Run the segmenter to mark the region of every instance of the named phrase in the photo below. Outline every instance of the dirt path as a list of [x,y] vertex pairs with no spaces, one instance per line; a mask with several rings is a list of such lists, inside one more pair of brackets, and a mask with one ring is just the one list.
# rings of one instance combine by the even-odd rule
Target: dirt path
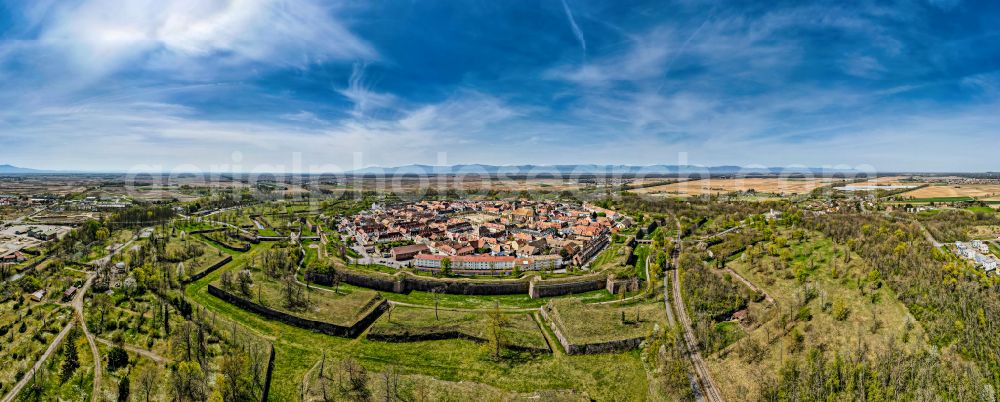
[[[166,363],[166,359],[159,355],[151,351],[132,346],[127,344],[122,346],[125,350],[142,356],[150,359],[159,364],[163,364]],[[109,340],[95,337],[96,341],[108,346],[116,346],[113,342]]]
[[738,225],[720,232],[702,238],[702,242],[703,241],[709,240],[716,237],[722,236],[733,231],[740,229],[745,225],[741,223],[741,224]]
[[72,328],[73,326],[73,321],[71,320],[53,340],[36,363],[33,366],[30,374],[26,375],[16,384],[14,386],[0,402],[11,402],[17,397],[19,393],[28,383],[51,355],[55,351]]
[[[445,311],[468,312],[485,312],[492,311],[492,308],[475,309],[448,307],[438,307],[438,310]],[[389,300],[389,303],[395,306],[399,306],[416,308],[427,309],[434,309],[433,305],[414,304],[410,303],[393,301]],[[499,310],[503,313],[529,313],[537,311],[539,308],[500,308]]]
[[932,244],[935,248],[942,249],[944,245],[935,239],[933,235],[926,228],[923,224],[917,220],[913,221],[918,224],[925,237],[926,240]]
[[93,335],[89,332],[83,312],[83,302],[85,294],[90,287],[95,276],[91,274],[84,285],[77,294],[72,303],[74,309],[78,320],[85,336],[87,340],[93,356],[94,366],[93,388],[91,401],[97,402],[101,384],[102,371],[100,355]]
[[122,250],[126,249],[137,239],[134,237],[128,241],[112,251],[106,256],[93,260],[90,264],[93,266],[98,267],[106,264],[110,262],[111,258]]
[[736,278],[742,282],[751,289],[764,295],[766,301],[771,304],[775,303],[774,299],[765,291],[761,288],[757,286],[741,275],[729,268],[725,268],[726,271]]

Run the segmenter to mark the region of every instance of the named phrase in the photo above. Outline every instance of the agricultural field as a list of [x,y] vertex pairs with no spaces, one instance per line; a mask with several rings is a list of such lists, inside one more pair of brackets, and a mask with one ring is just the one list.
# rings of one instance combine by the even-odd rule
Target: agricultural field
[[0,186],[5,194],[11,194],[28,196],[35,195],[44,195],[65,196],[83,192],[89,187],[99,182],[103,178],[98,176],[64,175],[29,176],[21,177],[12,177],[4,175],[6,177],[0,177]]
[[31,217],[27,222],[43,224],[81,224],[89,220],[95,219],[99,219],[103,214],[99,212],[72,211],[54,212],[45,211]]
[[330,191],[370,191],[389,192],[401,194],[426,192],[430,190],[440,193],[444,193],[448,191],[474,193],[501,192],[513,193],[524,191],[544,191],[555,192],[580,190],[588,186],[572,179],[552,178],[516,178],[481,176],[473,174],[453,175],[439,175],[430,180],[426,178],[408,177],[383,178],[354,176],[344,178],[344,182],[335,186],[321,185],[320,188]]
[[916,186],[924,183],[913,176],[879,176],[877,177],[871,178],[865,181],[851,184],[857,186]]
[[805,194],[815,189],[833,184],[836,180],[825,178],[747,178],[725,179],[715,178],[680,182],[659,186],[641,188],[632,191],[639,194],[650,195],[660,195],[685,197],[692,196],[722,194],[734,192],[746,192],[752,190],[758,193],[778,194],[782,195]]
[[912,202],[943,202],[979,200],[986,201],[1000,201],[1000,184],[933,184],[928,186],[903,193],[898,195],[903,201]]

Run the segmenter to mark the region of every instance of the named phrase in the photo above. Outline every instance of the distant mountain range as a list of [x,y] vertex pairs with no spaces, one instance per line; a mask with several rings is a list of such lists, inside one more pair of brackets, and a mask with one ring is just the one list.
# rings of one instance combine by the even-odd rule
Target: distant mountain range
[[656,165],[608,165],[586,164],[560,165],[490,165],[476,164],[439,166],[413,164],[395,167],[369,167],[350,171],[346,173],[375,175],[424,174],[501,174],[505,175],[520,174],[605,174],[741,174],[756,175],[779,174],[812,174],[859,173],[861,171],[843,169],[808,168],[810,167],[794,168],[768,167],[764,168],[748,168],[737,166]]
[[[343,172],[348,174],[365,175],[404,175],[478,174],[485,175],[617,175],[629,174],[633,175],[654,174],[677,175],[718,175],[731,174],[750,175],[803,174],[822,175],[863,173],[856,170],[803,167],[783,168],[779,167],[747,168],[739,166],[656,165],[610,165],[588,164],[548,165],[502,165],[464,164],[445,166],[412,164],[394,167],[370,167]],[[0,166],[0,174],[65,173],[76,173],[76,171],[64,171],[33,169],[4,164]]]
[[8,174],[13,173],[44,173],[48,171],[34,169],[26,168],[19,167],[7,164],[3,164],[5,165],[0,165],[0,174],[4,173]]

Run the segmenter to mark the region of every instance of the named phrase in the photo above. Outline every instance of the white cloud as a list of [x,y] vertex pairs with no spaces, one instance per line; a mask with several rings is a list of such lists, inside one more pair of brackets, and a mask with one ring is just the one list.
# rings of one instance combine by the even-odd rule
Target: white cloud
[[100,78],[124,68],[142,67],[162,73],[205,78],[220,74],[240,76],[241,67],[248,64],[284,67],[301,67],[328,60],[375,59],[379,56],[368,43],[354,35],[344,24],[336,19],[332,7],[310,0],[86,0],[79,2],[64,2],[32,8],[25,14],[36,19],[28,24],[39,27],[37,38],[3,46],[14,50],[0,53],[10,57],[36,58],[40,64],[58,61],[58,66],[43,66],[53,75],[66,74],[75,80]]
[[395,96],[391,94],[376,92],[370,82],[367,82],[365,72],[367,65],[357,61],[353,66],[351,74],[346,88],[338,90],[339,93],[350,100],[354,105],[352,115],[357,118],[364,118],[369,111],[387,108],[393,105],[397,100]]

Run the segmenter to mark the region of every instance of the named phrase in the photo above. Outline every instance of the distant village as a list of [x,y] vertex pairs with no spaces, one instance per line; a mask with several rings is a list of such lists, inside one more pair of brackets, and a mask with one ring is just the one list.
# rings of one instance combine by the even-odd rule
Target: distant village
[[415,268],[437,270],[448,264],[450,269],[458,271],[503,270],[556,270],[568,265],[584,266],[607,245],[612,234],[633,224],[630,219],[616,212],[588,204],[576,205],[552,201],[422,201],[395,205],[373,205],[371,209],[341,221],[340,230],[349,234],[369,253],[375,253],[389,245],[388,255],[395,261],[406,262]]
[[13,194],[0,194],[0,206],[29,207],[35,207],[48,206],[50,211],[93,211],[122,209],[133,205],[133,201],[130,198],[122,196],[89,196],[79,199],[64,199],[60,197],[49,195],[20,196]]

